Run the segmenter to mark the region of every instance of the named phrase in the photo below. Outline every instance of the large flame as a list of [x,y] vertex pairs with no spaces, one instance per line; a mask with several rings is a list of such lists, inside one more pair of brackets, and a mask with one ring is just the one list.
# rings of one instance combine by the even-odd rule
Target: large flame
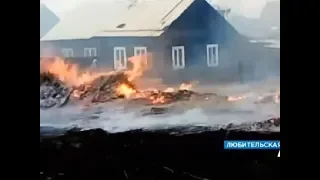
[[137,56],[135,56],[128,58],[128,60],[131,64],[132,62],[133,68],[125,73],[129,74],[128,75],[128,80],[131,81],[137,78],[142,76],[144,72],[150,68],[150,64],[148,67],[148,62],[152,61],[151,60],[151,54],[146,55],[148,56],[143,55]]
[[[64,61],[63,59],[56,57],[52,59],[40,60],[40,71],[47,71],[52,73],[56,75],[59,79],[65,83],[70,86],[77,86],[88,83],[101,76],[111,75],[116,73],[116,71],[104,71],[100,72],[94,71],[90,69],[81,69],[78,65]],[[179,88],[175,89],[173,87],[169,87],[163,90],[162,93],[159,90],[150,88],[145,90],[137,89],[132,88],[129,84],[124,83],[117,85],[116,90],[117,95],[123,96],[128,99],[133,98],[145,98],[149,99],[152,104],[162,104],[167,103],[168,99],[163,95],[166,93],[172,93],[178,90],[191,90],[193,83],[185,83],[181,84]],[[150,61],[152,56],[149,54],[146,56],[134,56],[127,59],[132,64],[132,68],[123,71],[128,77],[128,81],[131,82],[142,76],[145,71],[151,67]],[[231,102],[235,101],[239,101],[248,98],[245,96],[230,96],[226,99]],[[275,103],[280,103],[280,88],[274,96]],[[81,92],[74,90],[72,95],[75,97],[80,97]],[[152,93],[157,95],[151,95]]]
[[[40,71],[46,71],[50,72],[54,74],[62,81],[66,83],[71,86],[77,86],[91,81],[102,75],[110,75],[115,73],[117,71],[101,72],[96,72],[89,69],[80,69],[77,64],[69,63],[62,59],[58,57],[54,57],[53,59],[45,59],[40,61]],[[148,57],[151,57],[151,55],[146,56],[140,55],[142,56],[134,56],[127,59],[133,64],[133,68],[124,72],[128,75],[128,81],[132,81],[137,78],[142,76],[149,66],[147,66]],[[124,89],[123,87],[119,89]]]
[[58,78],[60,80],[66,83],[67,85],[72,86],[78,86],[87,82],[89,82],[102,75],[107,75],[113,73],[111,72],[104,72],[102,73],[92,72],[91,73],[89,69],[85,69],[81,70],[77,64],[74,64],[66,61],[58,57],[54,57],[53,59],[44,59],[40,61],[40,72],[42,71],[46,71],[55,74]]

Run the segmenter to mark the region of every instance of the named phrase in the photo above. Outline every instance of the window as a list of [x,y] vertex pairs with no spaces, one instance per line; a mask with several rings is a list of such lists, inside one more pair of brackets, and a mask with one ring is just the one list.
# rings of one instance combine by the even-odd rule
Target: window
[[207,47],[207,63],[208,67],[217,67],[219,64],[218,46],[218,44],[208,44]]
[[185,66],[185,57],[184,46],[176,46],[172,47],[172,65],[174,69],[183,69]]
[[134,47],[134,56],[141,56],[143,57],[143,61],[145,64],[146,65],[148,64],[147,59],[147,48],[145,47]]
[[72,57],[74,57],[73,49],[69,48],[63,48],[62,51],[63,56],[67,58]]
[[97,49],[95,48],[84,48],[84,57],[96,57],[97,55]]
[[147,54],[147,48],[145,47],[134,47],[134,56],[140,56],[141,55],[146,56]]
[[124,47],[114,47],[114,67],[116,70],[120,70],[128,68],[127,67],[127,61],[126,48]]

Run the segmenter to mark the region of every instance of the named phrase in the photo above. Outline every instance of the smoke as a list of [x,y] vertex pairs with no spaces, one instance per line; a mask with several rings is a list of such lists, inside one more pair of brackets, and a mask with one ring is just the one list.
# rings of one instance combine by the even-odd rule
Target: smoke
[[58,49],[53,43],[47,42],[40,42],[40,58],[50,57],[61,56],[61,52]]
[[275,26],[280,27],[280,2],[274,1],[276,2],[269,2],[263,6],[261,10],[257,12],[255,16],[247,16],[245,12],[241,12],[247,10],[238,11],[240,12],[235,12],[229,16],[229,22],[241,33],[249,37],[254,38],[267,38],[271,35],[275,33],[275,32],[278,33],[277,36],[280,36],[280,32],[273,31]]

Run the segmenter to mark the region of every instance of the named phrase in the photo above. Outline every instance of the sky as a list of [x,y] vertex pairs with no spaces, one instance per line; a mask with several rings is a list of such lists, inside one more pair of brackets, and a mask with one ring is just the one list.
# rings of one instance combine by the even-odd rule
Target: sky
[[[228,7],[232,9],[232,12],[243,15],[243,16],[251,18],[259,18],[261,12],[267,1],[281,1],[279,0],[206,0],[221,7],[222,8]],[[51,10],[57,14],[57,16],[61,17],[67,12],[72,9],[78,7],[76,6],[86,1],[99,1],[97,0],[42,0],[41,2],[47,5]],[[116,1],[114,0],[103,0],[106,1]]]

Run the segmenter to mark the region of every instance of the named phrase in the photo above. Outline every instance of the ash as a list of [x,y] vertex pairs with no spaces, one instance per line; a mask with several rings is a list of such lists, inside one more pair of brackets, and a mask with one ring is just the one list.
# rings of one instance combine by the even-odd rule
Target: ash
[[40,76],[40,108],[46,109],[49,108],[56,106],[60,106],[64,105],[67,101],[69,97],[71,92],[69,88],[62,82],[57,79],[53,74],[49,73],[41,73]]
[[[275,79],[263,82],[242,85],[238,84],[207,86],[200,86],[193,90],[200,92],[213,92],[218,94],[231,95],[236,95],[247,96],[244,100],[232,102],[223,101],[218,98],[214,98],[208,101],[201,101],[194,100],[179,102],[164,106],[156,107],[159,108],[170,109],[165,113],[161,113],[154,115],[143,115],[153,107],[135,105],[133,106],[124,100],[120,100],[87,106],[81,104],[68,104],[61,108],[51,108],[46,110],[40,109],[40,126],[48,126],[60,128],[72,127],[76,126],[84,129],[101,128],[110,132],[120,132],[135,129],[160,129],[181,126],[201,126],[231,128],[231,129],[242,128],[252,131],[258,131],[264,129],[271,131],[280,131],[280,126],[273,126],[272,123],[264,126],[258,123],[276,117],[280,117],[280,104],[268,101],[268,97],[275,93],[279,87],[279,79]],[[260,97],[265,97],[262,102]]]

